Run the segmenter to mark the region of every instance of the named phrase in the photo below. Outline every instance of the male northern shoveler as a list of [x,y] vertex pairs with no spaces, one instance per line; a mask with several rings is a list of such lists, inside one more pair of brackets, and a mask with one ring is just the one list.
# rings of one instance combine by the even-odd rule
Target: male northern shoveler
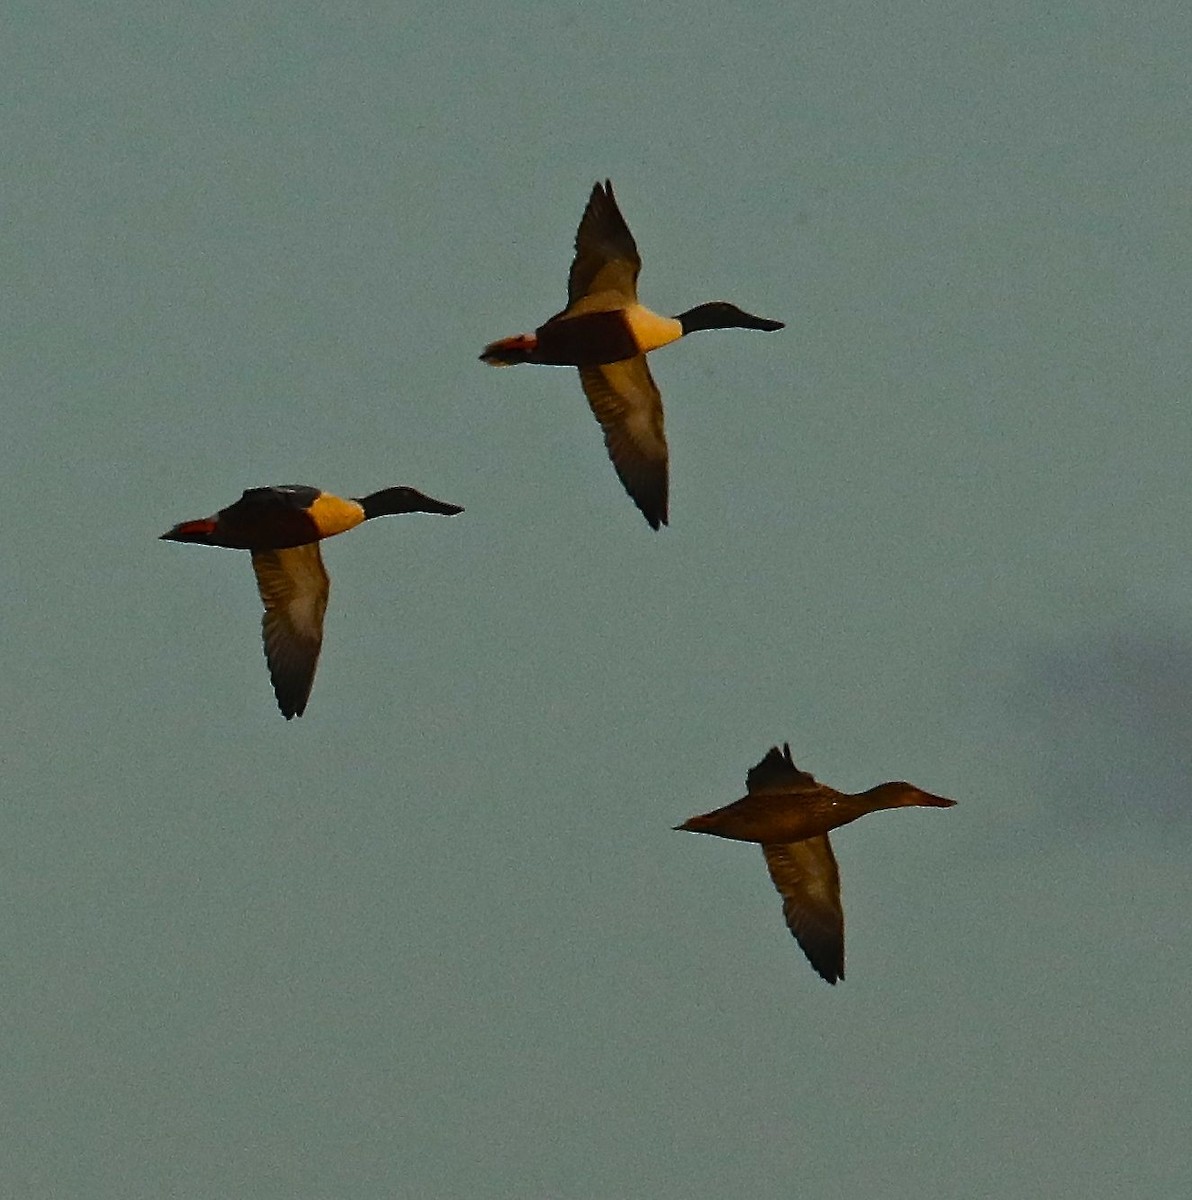
[[610,182],[595,185],[576,234],[576,251],[569,275],[568,306],[531,333],[510,337],[486,345],[480,359],[498,367],[525,362],[578,367],[585,396],[602,428],[608,453],[625,488],[654,530],[668,521],[668,455],[661,398],[647,365],[645,354],[698,330],[740,328],[773,331],[784,327],[782,322],[757,317],[725,302],[705,303],[671,318],[657,314],[638,303],[636,286],[641,264],[636,244],[617,206]]
[[705,815],[693,817],[675,828],[761,844],[772,881],[783,898],[784,920],[816,971],[831,984],[844,977],[844,929],[838,869],[827,832],[874,811],[909,806],[951,807],[956,801],[931,794],[902,781],[883,783],[857,795],[844,794],[820,783],[794,765],[788,744],[781,751],[775,746],[747,774],[747,796]]
[[161,539],[249,550],[265,612],[262,621],[264,650],[278,706],[287,720],[304,714],[319,656],[330,586],[317,541],[346,531],[378,516],[415,512],[455,515],[464,509],[431,498],[410,487],[392,487],[358,499],[345,499],[302,484],[246,489],[240,500],[210,517],[182,522],[163,534]]

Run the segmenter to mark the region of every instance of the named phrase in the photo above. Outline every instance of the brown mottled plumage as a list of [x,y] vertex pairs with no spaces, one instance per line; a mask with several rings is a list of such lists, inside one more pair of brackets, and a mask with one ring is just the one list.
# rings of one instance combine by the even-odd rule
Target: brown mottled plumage
[[884,783],[856,795],[842,793],[820,783],[794,765],[788,744],[780,751],[775,745],[747,774],[747,795],[734,803],[682,823],[678,829],[761,844],[772,881],[782,897],[785,921],[815,970],[830,984],[844,978],[844,932],[838,868],[827,833],[873,811],[908,806],[950,807],[955,801],[931,794],[902,781]]

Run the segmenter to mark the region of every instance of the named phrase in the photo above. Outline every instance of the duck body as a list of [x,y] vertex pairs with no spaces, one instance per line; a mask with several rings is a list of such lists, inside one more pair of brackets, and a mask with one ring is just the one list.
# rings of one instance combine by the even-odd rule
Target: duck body
[[787,744],[781,751],[775,746],[747,773],[747,795],[731,804],[685,821],[677,829],[760,844],[772,881],[782,897],[785,922],[816,971],[830,984],[844,978],[844,930],[839,871],[827,833],[873,811],[907,806],[952,807],[956,801],[928,793],[904,781],[887,782],[855,795],[836,791],[795,767]]
[[579,311],[566,310],[539,327],[534,334],[518,335],[486,347],[485,361],[501,366],[524,362],[542,365],[581,367],[607,364],[626,360],[676,341],[684,335],[678,318],[663,317],[640,305],[625,306],[613,297],[608,308],[588,307]]
[[362,501],[342,498],[306,485],[276,485],[245,490],[240,500],[209,517],[181,523],[163,535],[162,539],[248,550],[278,550],[307,544],[350,530],[366,519]]
[[287,720],[303,714],[307,705],[322,644],[324,618],[331,584],[317,542],[347,531],[374,517],[419,511],[451,516],[464,510],[458,506],[438,501],[410,487],[392,487],[358,499],[346,499],[307,485],[280,485],[245,490],[240,500],[209,517],[181,522],[160,536],[165,540],[249,550],[263,606],[262,635],[266,659],[279,709]]
[[607,451],[623,486],[654,530],[668,522],[668,453],[660,394],[646,363],[646,355],[695,331],[720,328],[781,329],[784,323],[754,316],[724,301],[704,304],[673,317],[655,313],[637,301],[637,280],[641,264],[636,244],[618,208],[610,182],[595,185],[578,228],[569,280],[567,306],[529,334],[520,334],[489,343],[479,357],[492,366],[507,366],[525,363],[579,368],[581,386],[603,431]]
[[748,796],[713,812],[691,818],[678,828],[688,831],[706,833],[727,839],[760,843],[794,842],[824,835],[833,829],[856,820],[870,810],[854,802],[857,798],[842,795],[823,788],[822,792],[800,796],[798,804],[792,804],[789,796],[760,794]]

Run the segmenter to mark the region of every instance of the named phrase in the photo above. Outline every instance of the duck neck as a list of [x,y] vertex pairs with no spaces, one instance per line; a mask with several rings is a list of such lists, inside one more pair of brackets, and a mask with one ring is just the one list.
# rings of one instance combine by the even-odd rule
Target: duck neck
[[696,331],[727,328],[733,324],[725,305],[719,302],[710,302],[699,305],[680,314],[675,318],[680,322],[684,336]]
[[707,302],[678,315],[676,319],[680,322],[684,335],[698,330],[740,328],[768,331],[773,331],[783,328],[782,322],[756,316],[726,302]]
[[894,781],[878,785],[856,798],[864,799],[872,810],[911,806],[932,807],[951,807],[955,802],[949,799],[924,792],[920,789],[903,781]]
[[363,511],[364,519],[368,520],[387,515],[394,515],[411,511],[409,503],[409,497],[403,494],[404,488],[389,488],[355,499]]
[[363,519],[368,520],[379,516],[423,512],[444,515],[454,515],[463,511],[462,507],[437,500],[407,486],[398,486],[383,490],[355,500],[363,511]]

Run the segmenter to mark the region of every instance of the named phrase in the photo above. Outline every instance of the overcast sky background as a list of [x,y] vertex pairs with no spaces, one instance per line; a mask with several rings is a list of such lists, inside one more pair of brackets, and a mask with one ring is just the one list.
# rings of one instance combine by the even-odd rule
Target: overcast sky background
[[[1185,4],[573,4],[41,3],[10,3],[0,48],[0,373],[6,428],[0,839],[1,1193],[24,1198],[537,1197],[564,1200],[1155,1198],[1191,1195],[1192,660],[1188,282],[1192,265],[1192,19]],[[666,314],[717,298],[789,323],[783,333],[707,332],[653,356],[671,443],[673,526],[654,535],[618,486],[573,371],[487,368],[475,358],[486,341],[531,328],[562,305],[574,231],[593,181],[610,177],[643,257],[642,300]],[[157,542],[168,525],[227,505],[246,487],[290,481],[352,495],[403,482],[467,507],[464,516],[386,518],[324,547],[333,587],[323,658],[306,718],[286,724],[276,711],[259,645],[259,608],[247,555]],[[845,791],[904,777],[959,807],[874,815],[836,835],[847,921],[847,982],[826,987],[789,937],[757,848],[672,832],[672,824],[742,795],[746,768],[784,739],[801,767]]]

